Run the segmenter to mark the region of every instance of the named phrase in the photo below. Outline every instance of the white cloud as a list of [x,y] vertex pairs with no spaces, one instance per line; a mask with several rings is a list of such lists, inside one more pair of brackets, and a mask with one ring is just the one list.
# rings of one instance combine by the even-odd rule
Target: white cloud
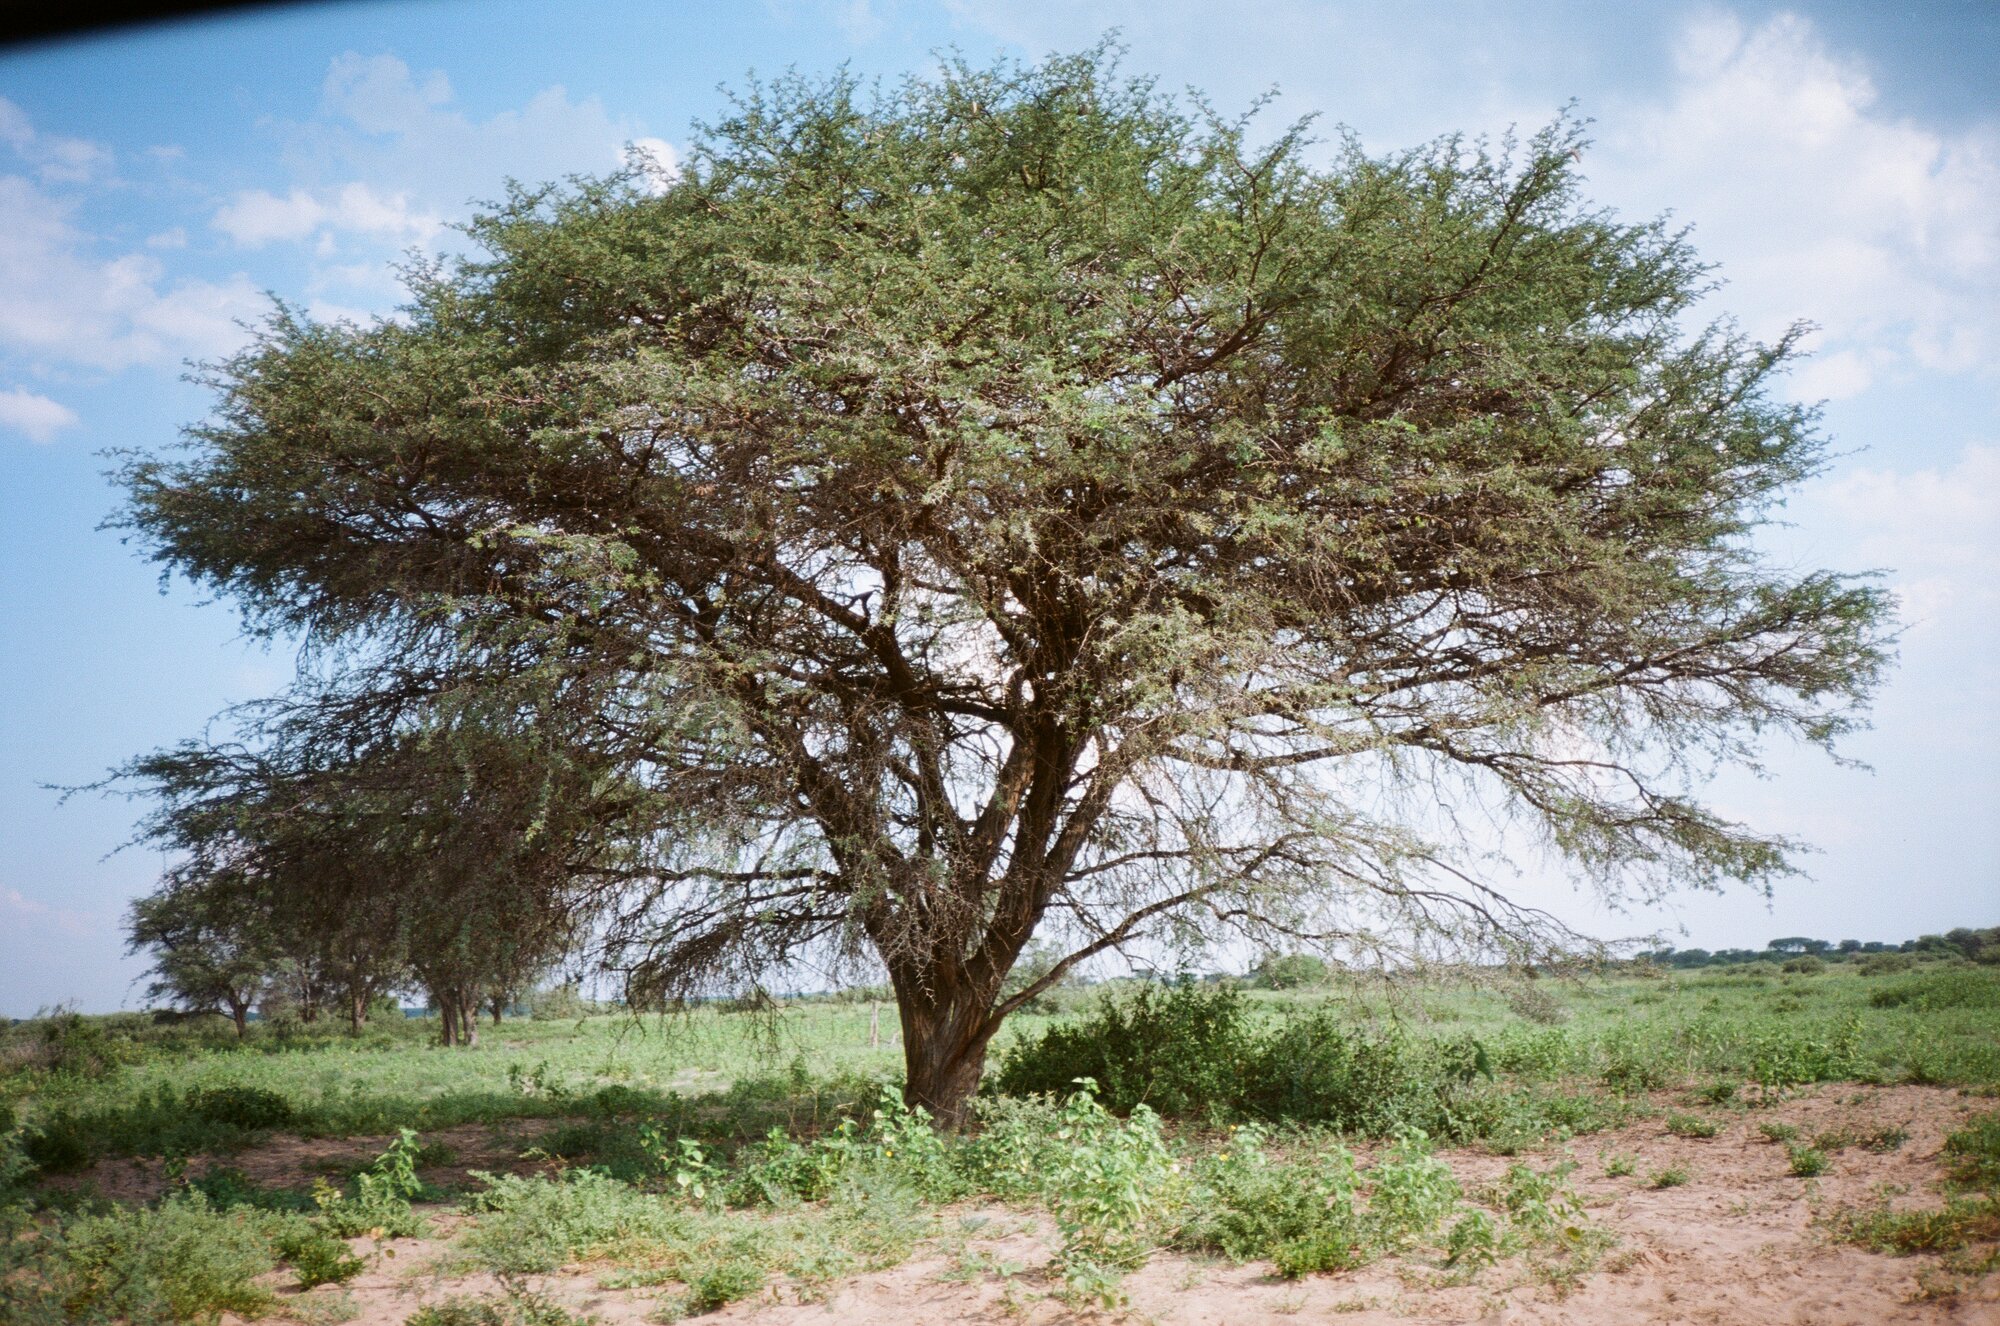
[[1827,523],[1840,535],[1846,561],[1890,570],[1911,635],[1943,633],[1958,637],[2000,637],[2000,445],[1967,445],[1950,466],[1903,472],[1886,469],[1857,469],[1823,485],[1806,500],[1822,510]]
[[85,139],[43,133],[36,130],[27,114],[15,103],[0,96],[0,143],[5,143],[17,157],[32,167],[43,181],[62,183],[80,183],[92,181],[109,172],[114,158],[108,147]]
[[671,144],[657,137],[643,137],[632,140],[621,153],[621,162],[640,172],[650,191],[662,191],[679,173],[679,156]]
[[80,421],[74,411],[58,402],[22,388],[0,391],[0,427],[10,428],[25,435],[33,442],[47,444],[62,429],[74,426]]
[[553,181],[575,172],[599,172],[620,159],[621,146],[640,138],[639,125],[610,113],[596,96],[573,100],[562,86],[545,87],[522,106],[476,120],[457,107],[453,87],[441,71],[419,74],[394,55],[346,53],[331,61],[323,86],[320,114],[313,122],[285,126],[286,159],[315,198],[325,189],[360,179],[381,199],[400,199],[412,215],[462,216],[471,200],[496,197],[506,177],[533,183]]
[[295,187],[283,198],[263,189],[242,192],[217,212],[211,223],[239,243],[255,248],[276,240],[300,241],[322,231],[349,231],[392,239],[422,240],[442,226],[440,218],[414,210],[405,194],[382,195],[361,181],[352,183],[317,194]]
[[243,342],[238,320],[258,316],[265,304],[247,277],[239,274],[219,282],[192,278],[169,279],[160,260],[146,253],[96,256],[93,239],[71,223],[75,204],[52,196],[21,176],[0,176],[0,291],[0,343],[41,364],[58,363],[104,369],[222,353]]
[[49,924],[68,935],[93,936],[102,932],[105,927],[103,918],[97,914],[68,908],[56,907],[29,897],[16,888],[0,889],[0,902],[10,912],[34,922]]
[[1686,27],[1675,55],[1674,79],[1663,98],[1606,115],[1601,149],[1587,158],[1594,186],[1636,213],[1668,209],[1695,226],[1695,244],[1705,258],[1719,261],[1727,286],[1716,302],[1767,338],[1797,319],[1821,325],[1820,358],[1801,372],[1792,388],[1804,398],[1853,396],[1879,381],[1917,372],[1957,373],[1989,369],[2000,352],[2000,133],[1992,124],[1949,134],[1886,113],[1864,65],[1830,49],[1806,20],[1785,14],[1753,29],[1728,16],[1705,16]]

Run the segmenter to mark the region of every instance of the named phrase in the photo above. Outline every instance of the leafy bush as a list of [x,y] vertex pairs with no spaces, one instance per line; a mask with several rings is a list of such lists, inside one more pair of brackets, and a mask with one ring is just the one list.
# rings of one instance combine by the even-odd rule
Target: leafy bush
[[347,1244],[318,1225],[307,1223],[298,1228],[281,1233],[276,1240],[276,1252],[293,1268],[303,1289],[310,1289],[324,1284],[343,1283],[361,1273],[366,1267],[365,1260],[353,1255]]
[[1949,1181],[1961,1188],[1979,1188],[2000,1193],[2000,1112],[1992,1112],[1974,1117],[1962,1128],[1948,1135],[1943,1148]]
[[1094,1080],[1102,1106],[1123,1115],[1143,1103],[1162,1115],[1212,1117],[1229,1111],[1253,1048],[1240,993],[1224,988],[1185,984],[1163,990],[1143,985],[1124,1002],[1106,996],[1089,1015],[1050,1026],[1038,1037],[1021,1041],[1006,1056],[996,1083],[1002,1092],[1013,1095],[1042,1094],[1059,1098],[1071,1095],[1079,1078]]
[[[1433,1234],[1457,1208],[1461,1190],[1449,1167],[1433,1155],[1428,1141],[1420,1131],[1404,1130],[1379,1164],[1359,1175],[1352,1154],[1338,1144],[1321,1148],[1288,1163],[1275,1162],[1265,1153],[1263,1133],[1248,1127],[1234,1135],[1226,1147],[1197,1166],[1191,1208],[1197,1213],[1180,1232],[1182,1246],[1217,1250],[1238,1260],[1267,1257],[1285,1277],[1349,1269]],[[1458,1236],[1468,1254],[1477,1237],[1477,1220]]]
[[1648,1180],[1651,1186],[1657,1189],[1665,1189],[1683,1185],[1691,1179],[1691,1173],[1683,1166],[1670,1166],[1655,1171],[1649,1175]]
[[69,1223],[60,1234],[62,1292],[67,1312],[77,1320],[109,1316],[136,1323],[195,1321],[226,1311],[253,1318],[272,1303],[270,1292],[254,1283],[256,1277],[274,1268],[276,1257],[262,1216],[246,1209],[216,1213],[200,1194],[176,1192],[156,1208],[124,1208],[109,1214],[84,1216]]
[[59,1112],[27,1132],[22,1144],[23,1155],[41,1172],[52,1174],[70,1172],[87,1167],[96,1157],[91,1130],[68,1112]]
[[1983,969],[1953,966],[1935,966],[1910,978],[1872,991],[1870,1005],[1879,1008],[1907,1008],[1916,1012],[1930,1012],[1955,1008],[2000,1009],[2000,974]]
[[1063,1241],[1056,1258],[1070,1289],[1113,1305],[1121,1300],[1115,1285],[1123,1272],[1141,1265],[1164,1231],[1165,1216],[1179,1182],[1179,1169],[1161,1134],[1159,1116],[1141,1103],[1122,1121],[1110,1114],[1088,1089],[1071,1093],[1058,1116],[1057,1139],[1065,1145],[1047,1176],[1045,1194]]
[[416,1158],[422,1149],[416,1133],[406,1127],[366,1172],[356,1175],[354,1192],[346,1195],[322,1180],[315,1185],[314,1196],[322,1226],[330,1233],[340,1236],[411,1237],[421,1235],[427,1226],[411,1207],[411,1199],[425,1190],[416,1173]]
[[1266,1119],[1325,1123],[1356,1134],[1383,1135],[1401,1126],[1437,1128],[1443,1102],[1473,1074],[1475,1061],[1470,1047],[1422,1045],[1397,1032],[1367,1039],[1344,1029],[1330,1013],[1322,1011],[1288,1021],[1251,1048],[1240,1092],[1244,1111]]
[[1916,960],[1911,954],[1891,952],[1866,955],[1857,965],[1858,972],[1865,977],[1905,972],[1915,968]]
[[1807,954],[1791,958],[1784,962],[1781,969],[1785,974],[1818,975],[1826,970],[1827,962],[1818,956]]
[[466,1202],[469,1209],[482,1215],[465,1237],[467,1248],[484,1263],[503,1273],[546,1273],[573,1261],[597,1257],[615,1258],[620,1251],[685,1236],[689,1217],[669,1203],[599,1172],[583,1169],[568,1171],[558,1177],[478,1174],[488,1186]]
[[1665,1123],[1667,1132],[1678,1137],[1693,1139],[1706,1139],[1716,1137],[1720,1126],[1713,1121],[1694,1115],[1676,1112],[1668,1114]]
[[1815,1147],[1792,1145],[1787,1148],[1789,1160],[1789,1172],[1796,1177],[1815,1177],[1825,1172],[1829,1164],[1829,1158],[1826,1152]]
[[1301,954],[1267,955],[1250,972],[1251,980],[1260,988],[1272,990],[1287,990],[1325,985],[1329,977],[1329,969],[1326,961],[1316,955]]
[[227,1086],[189,1092],[184,1099],[185,1108],[204,1119],[246,1130],[258,1130],[279,1127],[295,1121],[295,1110],[286,1098],[271,1091],[245,1086]]

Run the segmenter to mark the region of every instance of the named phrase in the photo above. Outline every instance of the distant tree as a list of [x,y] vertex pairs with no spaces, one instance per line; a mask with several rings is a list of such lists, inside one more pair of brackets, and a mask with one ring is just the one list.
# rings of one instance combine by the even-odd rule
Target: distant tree
[[[743,985],[804,956],[886,968],[902,1022],[908,1100],[959,1122],[1003,1019],[1087,960],[1138,941],[1340,946],[1363,954],[1538,953],[1576,938],[1451,864],[1454,844],[1420,834],[1444,794],[1507,806],[1606,892],[1781,875],[1791,844],[1714,814],[1682,789],[1714,760],[1745,761],[1773,733],[1830,746],[1876,683],[1887,599],[1873,586],[1761,560],[1751,531],[1825,453],[1811,414],[1770,389],[1796,347],[1685,329],[1710,276],[1685,242],[1656,223],[1624,224],[1581,200],[1575,124],[1491,149],[1456,138],[1388,157],[1310,151],[1302,128],[1268,137],[1118,78],[1101,51],[1028,68],[948,68],[869,100],[851,77],[757,88],[700,138],[670,185],[628,177],[517,192],[470,227],[483,256],[414,271],[411,307],[368,327],[278,313],[248,350],[211,371],[218,404],[182,456],[133,458],[126,521],[167,565],[243,605],[252,627],[308,641],[341,750],[443,697],[511,689],[644,800],[580,856],[622,859],[606,954],[639,1001]],[[1036,936],[1065,949],[1039,980],[1009,992],[1008,974]],[[428,872],[446,918],[463,878]]]
[[152,962],[148,995],[188,1012],[226,1012],[240,1037],[246,1035],[248,1017],[279,961],[261,914],[234,906],[225,891],[206,888],[200,879],[173,879],[164,891],[135,900],[128,915],[129,950],[147,954]]
[[1266,955],[1249,972],[1255,984],[1270,990],[1284,990],[1323,985],[1328,980],[1329,970],[1325,960],[1313,954],[1295,953]]

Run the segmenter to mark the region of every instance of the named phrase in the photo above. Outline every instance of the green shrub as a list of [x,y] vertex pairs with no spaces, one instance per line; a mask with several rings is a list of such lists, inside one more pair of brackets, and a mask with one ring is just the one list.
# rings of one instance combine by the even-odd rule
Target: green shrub
[[1949,1182],[1961,1188],[1987,1190],[2000,1193],[2000,1110],[1973,1117],[1963,1128],[1954,1131],[1947,1136],[1943,1148]]
[[1793,1145],[1788,1147],[1789,1171],[1793,1176],[1805,1178],[1815,1177],[1825,1172],[1829,1164],[1829,1158],[1826,1152],[1815,1147]]
[[1682,1166],[1670,1166],[1652,1172],[1648,1177],[1649,1184],[1656,1189],[1665,1189],[1685,1185],[1691,1178],[1690,1170]]
[[124,1208],[109,1214],[84,1216],[70,1222],[59,1235],[64,1304],[73,1318],[115,1317],[134,1324],[204,1320],[225,1311],[252,1318],[266,1311],[272,1300],[270,1292],[253,1281],[276,1264],[264,1217],[246,1209],[217,1213],[199,1193],[176,1193],[155,1208]]
[[467,1207],[481,1216],[463,1238],[469,1251],[483,1263],[502,1273],[547,1273],[579,1259],[615,1256],[621,1251],[684,1238],[690,1228],[688,1215],[663,1199],[651,1196],[598,1171],[570,1170],[558,1177],[478,1174],[488,1186],[468,1200]]
[[1676,1112],[1668,1114],[1664,1124],[1667,1132],[1675,1136],[1692,1139],[1707,1139],[1715,1137],[1720,1130],[1719,1125],[1700,1116]]
[[2000,1009],[2000,973],[1978,968],[1951,966],[1933,966],[1924,972],[1871,992],[1870,1005],[1879,1008],[1907,1008],[1916,1012],[1931,1012],[1954,1008]]
[[420,1307],[407,1318],[406,1326],[587,1326],[588,1319],[580,1319],[546,1297],[536,1293],[516,1291],[505,1295],[480,1298],[458,1297]]
[[287,1099],[271,1091],[245,1086],[227,1086],[189,1092],[184,1099],[185,1109],[204,1119],[249,1131],[280,1127],[295,1121],[295,1111]]
[[1322,1011],[1287,1021],[1251,1048],[1239,1096],[1245,1111],[1266,1119],[1327,1124],[1355,1134],[1384,1135],[1400,1127],[1440,1128],[1444,1103],[1474,1074],[1477,1051],[1468,1043],[1440,1046],[1420,1044],[1397,1032],[1369,1039],[1343,1028],[1330,1012]]
[[1788,959],[1782,965],[1782,971],[1789,974],[1818,975],[1826,969],[1827,963],[1818,956],[1807,954]]
[[1105,1109],[1085,1083],[1085,1089],[1072,1093],[1061,1108],[1057,1138],[1065,1144],[1047,1175],[1044,1194],[1063,1240],[1055,1259],[1071,1292],[1113,1305],[1122,1300],[1116,1285],[1124,1272],[1138,1267],[1161,1236],[1179,1184],[1177,1165],[1162,1135],[1158,1115],[1141,1103],[1122,1121]]
[[1229,989],[1188,984],[1162,989],[1143,985],[1125,1001],[1106,996],[1089,1015],[1051,1025],[1037,1037],[1019,1042],[1005,1057],[996,1085],[1010,1095],[1042,1094],[1060,1098],[1072,1093],[1079,1078],[1095,1081],[1100,1104],[1115,1113],[1126,1114],[1142,1103],[1162,1115],[1208,1117],[1228,1112],[1253,1049],[1240,993]]
[[91,1130],[70,1114],[61,1111],[27,1132],[22,1144],[23,1155],[41,1172],[51,1174],[71,1172],[87,1167],[97,1157]]
[[688,1310],[697,1313],[709,1312],[758,1293],[764,1286],[769,1275],[761,1262],[754,1257],[741,1255],[722,1259],[694,1274],[688,1283],[685,1301]]
[[297,1229],[284,1232],[276,1238],[276,1249],[280,1257],[291,1265],[303,1289],[310,1289],[324,1284],[343,1283],[361,1273],[366,1265],[364,1260],[354,1255],[346,1242],[316,1225],[307,1224]]
[[425,1190],[416,1173],[416,1159],[422,1149],[416,1133],[406,1127],[367,1171],[356,1176],[354,1193],[343,1193],[322,1181],[315,1185],[314,1198],[323,1227],[337,1236],[412,1237],[421,1235],[427,1227],[411,1206],[411,1200]]
[[[1219,1251],[1237,1261],[1275,1257],[1280,1247],[1309,1238],[1324,1226],[1338,1226],[1359,1246],[1360,1222],[1355,1205],[1360,1182],[1352,1153],[1340,1145],[1326,1146],[1283,1164],[1272,1160],[1265,1150],[1263,1131],[1253,1126],[1235,1131],[1222,1149],[1200,1158],[1195,1167],[1191,1219],[1178,1238],[1185,1247]],[[1332,1247],[1334,1240],[1320,1239],[1320,1246]]]
[[1798,1137],[1800,1131],[1796,1125],[1768,1121],[1759,1123],[1758,1131],[1767,1141],[1775,1143],[1790,1143]]
[[1329,977],[1329,969],[1325,960],[1315,955],[1299,953],[1280,955],[1267,955],[1249,972],[1252,982],[1260,988],[1279,991],[1326,985]]

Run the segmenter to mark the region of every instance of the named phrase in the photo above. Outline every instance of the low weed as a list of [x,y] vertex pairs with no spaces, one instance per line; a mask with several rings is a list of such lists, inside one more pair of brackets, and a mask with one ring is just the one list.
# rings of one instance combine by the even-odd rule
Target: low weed
[[1758,1123],[1758,1132],[1769,1143],[1791,1143],[1799,1137],[1800,1130],[1796,1125],[1772,1121],[1766,1121]]
[[1648,1176],[1649,1185],[1655,1189],[1667,1189],[1684,1185],[1691,1180],[1691,1173],[1686,1167],[1677,1165],[1665,1167],[1654,1171]]
[[416,1132],[405,1128],[368,1169],[355,1176],[353,1192],[345,1192],[322,1179],[316,1181],[312,1193],[322,1227],[339,1237],[371,1236],[375,1238],[420,1236],[428,1227],[411,1206],[411,1200],[426,1191],[416,1172],[416,1159],[422,1149]]
[[1830,1165],[1829,1153],[1814,1146],[1788,1145],[1789,1173],[1795,1177],[1810,1178],[1823,1174]]
[[1676,1112],[1667,1114],[1665,1122],[1666,1131],[1673,1136],[1690,1139],[1711,1139],[1718,1135],[1721,1126],[1712,1120],[1697,1115]]

